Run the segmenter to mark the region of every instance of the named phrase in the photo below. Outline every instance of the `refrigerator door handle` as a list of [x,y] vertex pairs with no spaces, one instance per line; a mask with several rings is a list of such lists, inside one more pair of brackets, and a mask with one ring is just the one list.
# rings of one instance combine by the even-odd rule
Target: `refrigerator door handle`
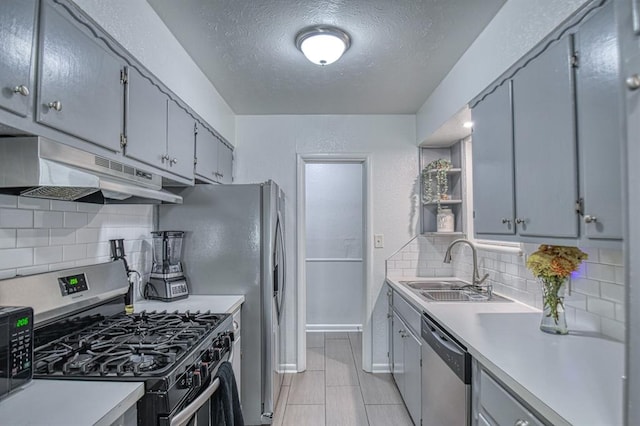
[[[278,212],[276,224],[276,244],[274,244],[274,296],[276,299],[277,320],[279,324],[282,310],[282,307],[286,282],[286,256],[282,226],[280,213]],[[277,254],[278,248],[281,249],[282,257],[282,287],[279,286],[280,270],[281,270]],[[278,239],[279,240],[279,248],[278,246]]]

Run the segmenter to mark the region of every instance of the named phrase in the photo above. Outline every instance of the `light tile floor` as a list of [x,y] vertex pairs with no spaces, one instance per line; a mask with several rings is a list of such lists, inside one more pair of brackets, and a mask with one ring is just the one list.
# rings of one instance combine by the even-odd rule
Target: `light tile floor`
[[362,350],[361,333],[307,333],[307,371],[296,374],[286,375],[274,417],[273,426],[409,426],[413,424],[390,374],[373,374],[362,371]]

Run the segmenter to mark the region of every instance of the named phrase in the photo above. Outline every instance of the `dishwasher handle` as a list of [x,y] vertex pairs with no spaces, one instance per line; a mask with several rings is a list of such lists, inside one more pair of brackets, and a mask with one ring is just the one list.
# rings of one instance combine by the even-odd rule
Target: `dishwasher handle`
[[425,314],[423,314],[422,319],[421,335],[424,341],[461,380],[466,384],[471,384],[471,357],[464,346],[458,342],[436,322]]

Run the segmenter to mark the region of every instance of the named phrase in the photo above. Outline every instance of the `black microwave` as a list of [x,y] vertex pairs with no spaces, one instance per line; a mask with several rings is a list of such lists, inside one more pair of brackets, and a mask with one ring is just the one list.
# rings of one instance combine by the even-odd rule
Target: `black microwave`
[[29,307],[0,307],[0,399],[10,392],[25,384],[31,380],[33,375],[33,309]]

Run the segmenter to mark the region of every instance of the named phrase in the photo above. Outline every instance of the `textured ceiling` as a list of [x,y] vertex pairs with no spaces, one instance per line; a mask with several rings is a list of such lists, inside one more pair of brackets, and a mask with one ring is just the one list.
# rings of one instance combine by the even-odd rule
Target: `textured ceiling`
[[[238,114],[392,114],[415,113],[463,53],[507,0],[181,0],[147,0],[231,107]],[[294,45],[295,34],[301,29],[314,24],[335,25],[347,31],[352,39],[352,46],[339,61],[325,68],[309,63]]]

